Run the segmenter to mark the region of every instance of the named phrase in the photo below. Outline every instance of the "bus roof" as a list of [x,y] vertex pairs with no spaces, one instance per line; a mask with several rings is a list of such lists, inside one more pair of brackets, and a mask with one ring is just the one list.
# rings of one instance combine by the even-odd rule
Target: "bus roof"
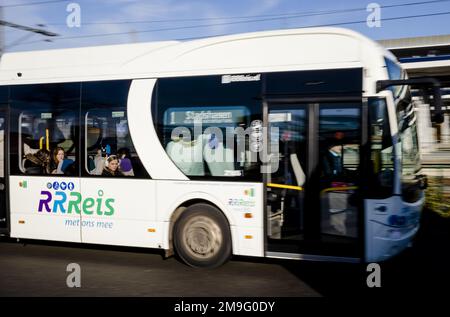
[[392,56],[377,43],[351,30],[340,28],[302,28],[294,29],[257,32],[206,38],[188,41],[169,41],[60,49],[6,53],[2,57],[0,64],[0,85],[103,80],[182,76],[262,72],[296,70],[359,67],[369,67],[375,55]]

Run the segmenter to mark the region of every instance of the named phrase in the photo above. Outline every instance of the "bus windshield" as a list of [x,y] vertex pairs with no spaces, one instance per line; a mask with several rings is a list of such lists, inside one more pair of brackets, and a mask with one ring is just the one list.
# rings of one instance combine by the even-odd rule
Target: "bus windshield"
[[[421,197],[421,193],[416,176],[421,168],[420,156],[417,131],[417,117],[414,108],[410,91],[409,86],[404,85],[402,86],[394,86],[390,89],[393,93],[396,109],[398,128],[398,140],[401,150],[400,154],[401,168],[402,195],[404,200],[410,202],[415,202]],[[406,74],[399,65],[387,58],[385,58],[389,79],[404,79]]]
[[399,142],[401,145],[402,176],[407,177],[414,175],[420,171],[421,167],[417,132],[417,117],[415,113],[413,104],[409,95],[397,104],[397,117],[399,129]]
[[402,193],[403,199],[408,202],[415,202],[420,199],[422,192],[419,185],[419,182],[416,176],[421,169],[421,165],[417,131],[417,118],[409,91],[408,91],[407,96],[398,102],[396,111],[399,128],[399,134],[398,141],[401,148],[401,171]]

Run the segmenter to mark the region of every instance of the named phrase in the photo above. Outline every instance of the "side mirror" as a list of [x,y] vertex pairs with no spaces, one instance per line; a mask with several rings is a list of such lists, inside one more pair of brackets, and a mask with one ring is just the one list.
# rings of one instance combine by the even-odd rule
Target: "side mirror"
[[[407,85],[413,85],[424,90],[425,96],[429,94],[433,96],[432,100],[428,98],[430,106],[434,107],[434,113],[431,119],[434,123],[440,124],[444,122],[444,118],[442,110],[442,101],[440,88],[441,88],[440,82],[434,78],[413,78],[415,79],[392,80],[382,80],[376,82],[376,91],[377,93],[387,88],[392,86]],[[430,92],[430,88],[432,91]]]

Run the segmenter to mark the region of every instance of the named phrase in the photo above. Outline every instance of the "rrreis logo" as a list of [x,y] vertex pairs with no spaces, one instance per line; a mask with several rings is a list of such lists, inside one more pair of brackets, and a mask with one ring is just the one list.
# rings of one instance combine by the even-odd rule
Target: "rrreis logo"
[[253,188],[249,188],[251,189],[245,189],[243,193],[244,195],[248,199],[242,199],[231,198],[228,200],[228,204],[229,206],[242,207],[254,207],[256,204],[256,202],[252,199],[249,198],[254,198],[255,193]]
[[[69,214],[73,213],[80,214],[91,215],[95,214],[101,216],[112,216],[115,210],[113,206],[115,199],[111,198],[106,198],[103,190],[98,190],[97,197],[95,198],[90,197],[84,198],[80,192],[74,190],[76,186],[71,182],[68,183],[64,182],[47,183],[47,190],[41,190],[41,198],[38,207],[38,212],[44,212],[42,211],[57,213]],[[50,192],[53,188],[54,193]]]

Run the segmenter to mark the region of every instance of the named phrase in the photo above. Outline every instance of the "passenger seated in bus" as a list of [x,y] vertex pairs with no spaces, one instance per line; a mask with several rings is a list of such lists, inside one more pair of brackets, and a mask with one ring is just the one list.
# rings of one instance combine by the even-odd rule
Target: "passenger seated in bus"
[[65,170],[71,165],[74,163],[73,160],[65,158],[65,152],[63,148],[61,147],[56,147],[53,152],[51,160],[49,165],[49,169],[51,174],[64,174]]
[[42,149],[33,154],[29,153],[25,155],[25,159],[24,166],[26,174],[42,175],[49,174],[49,170],[50,154],[46,149]]
[[104,176],[124,176],[122,172],[119,169],[119,158],[115,155],[111,155],[106,159],[105,166],[101,175]]
[[132,164],[130,150],[127,148],[122,148],[118,150],[117,155],[119,157],[120,163],[119,170],[126,176],[134,176],[133,166]]

